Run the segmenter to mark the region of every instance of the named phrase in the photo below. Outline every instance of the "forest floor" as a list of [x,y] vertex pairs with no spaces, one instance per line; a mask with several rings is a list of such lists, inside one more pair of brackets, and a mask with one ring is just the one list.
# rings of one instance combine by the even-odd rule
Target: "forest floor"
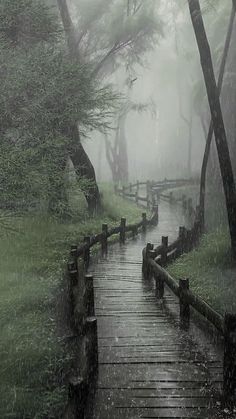
[[59,417],[58,413],[65,405],[67,390],[64,386],[63,375],[70,363],[70,355],[66,353],[62,338],[58,336],[57,313],[57,304],[58,298],[63,291],[63,276],[69,252],[70,245],[80,243],[85,235],[101,232],[101,224],[106,222],[111,226],[118,224],[122,216],[127,217],[128,222],[140,221],[142,210],[135,205],[115,196],[111,189],[103,187],[103,204],[104,210],[102,214],[93,218],[88,218],[83,200],[79,199],[76,204],[77,208],[77,217],[66,222],[40,215],[11,216],[8,223],[9,229],[1,229],[1,237],[0,250],[2,258],[0,270],[0,325],[1,331],[0,354],[0,374],[1,378],[0,387],[0,418],[32,418]]
[[180,278],[190,278],[190,288],[200,296],[217,311],[223,315],[226,311],[236,313],[236,302],[235,298],[236,290],[236,264],[232,262],[231,256],[229,235],[226,229],[222,228],[204,235],[201,240],[198,248],[187,254],[185,254],[168,267],[168,272],[177,279]]

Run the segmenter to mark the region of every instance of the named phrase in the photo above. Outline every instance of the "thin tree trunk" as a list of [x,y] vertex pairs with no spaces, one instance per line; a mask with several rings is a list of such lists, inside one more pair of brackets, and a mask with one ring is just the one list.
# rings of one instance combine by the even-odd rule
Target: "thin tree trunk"
[[69,11],[67,3],[67,0],[57,0],[58,6],[60,12],[61,18],[66,36],[67,37],[68,49],[72,58],[76,57],[77,59],[78,55],[76,54],[77,46],[77,40],[76,33]]
[[[206,181],[207,169],[209,158],[212,139],[214,130],[213,127],[213,121],[211,120],[210,126],[208,131],[206,143],[203,160],[202,164],[200,186],[200,214],[201,228],[204,232],[205,226],[205,207],[206,185]],[[226,39],[223,54],[219,73],[218,86],[218,90],[219,96],[222,90],[225,68],[228,54],[233,30],[233,26],[235,18],[235,7],[233,4],[232,9]]]
[[[189,141],[188,146],[188,155],[187,172],[189,177],[191,177],[191,163],[192,143],[193,138],[192,135],[192,126],[193,112],[192,105],[191,103],[190,119],[186,118],[183,111],[182,95],[180,82],[181,76],[179,69],[179,64],[177,67],[177,88],[178,94],[179,112],[180,118],[183,120],[187,127],[189,135],[188,140]],[[174,1],[172,0],[172,7],[173,13],[172,13],[174,29],[175,47],[176,56],[179,58],[180,52],[179,54],[178,32],[177,33],[176,17],[174,11]],[[180,138],[180,130],[179,128],[178,135]]]
[[188,177],[191,178],[192,174],[192,155],[193,137],[192,133],[193,123],[193,109],[191,108],[190,118],[188,127],[189,129],[189,133],[188,150]]
[[[119,183],[119,175],[117,158],[116,143],[116,141],[114,146],[115,147],[113,147],[108,139],[107,134],[105,134],[105,142],[106,156],[108,164],[109,164],[112,175],[112,178],[114,185],[118,185]],[[116,133],[116,137],[118,135],[117,131]]]
[[125,130],[125,126],[127,115],[127,113],[123,113],[119,119],[119,147],[118,162],[119,166],[120,180],[123,184],[128,182],[129,177],[128,162],[127,142]]
[[118,124],[116,129],[114,146],[112,146],[107,137],[105,137],[106,153],[106,157],[111,170],[114,184],[127,183],[129,175],[128,170],[128,158],[127,145],[127,141],[125,133],[125,124],[127,116],[127,113],[122,113],[118,119]]
[[188,0],[189,8],[193,26],[198,46],[205,83],[210,107],[212,120],[220,166],[225,196],[231,242],[232,252],[234,258],[236,258],[236,192],[232,167],[223,119],[218,90],[215,78],[212,60],[211,53],[203,21],[199,0]]

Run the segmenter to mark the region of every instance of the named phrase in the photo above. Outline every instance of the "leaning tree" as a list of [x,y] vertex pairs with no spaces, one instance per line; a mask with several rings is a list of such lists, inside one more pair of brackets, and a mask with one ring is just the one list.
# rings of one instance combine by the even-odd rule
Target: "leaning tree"
[[225,196],[231,242],[232,252],[234,258],[236,258],[236,191],[232,167],[222,113],[219,94],[214,73],[213,65],[210,47],[208,41],[205,29],[199,0],[188,0],[189,8],[192,22],[200,55],[201,65],[204,77],[207,93],[211,114],[212,121],[219,161]]
[[[209,129],[207,133],[206,140],[206,144],[203,159],[201,171],[200,186],[200,216],[201,228],[203,232],[205,228],[205,206],[206,186],[206,182],[207,170],[210,153],[211,146],[214,130],[213,124],[213,120],[211,118]],[[227,58],[230,46],[232,35],[235,18],[236,8],[235,10],[235,5],[233,2],[226,38],[221,63],[219,72],[218,85],[217,84],[219,95],[222,89]]]

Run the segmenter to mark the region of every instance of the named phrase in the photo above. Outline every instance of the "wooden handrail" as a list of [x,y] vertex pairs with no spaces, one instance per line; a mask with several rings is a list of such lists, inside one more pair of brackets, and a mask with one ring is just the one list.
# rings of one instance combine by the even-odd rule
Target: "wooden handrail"
[[[96,235],[90,236],[89,237],[89,242],[86,242],[78,246],[73,246],[72,245],[73,249],[71,252],[71,256],[75,257],[79,257],[85,255],[83,254],[97,244],[101,243],[105,237],[106,240],[110,237],[121,233],[121,225],[109,229],[105,232],[104,231]],[[153,213],[152,217],[148,220],[146,217],[146,213],[144,213],[141,221],[135,224],[125,225],[125,227],[124,231],[126,232],[130,232],[137,231],[137,233],[140,228],[146,228],[146,226],[151,225],[152,225],[158,222],[158,206],[153,207]]]
[[[133,200],[137,205],[141,205],[145,204],[148,208],[158,200],[161,199],[173,204],[177,205],[177,204],[181,205],[186,212],[191,216],[194,215],[194,209],[191,203],[187,201],[184,195],[180,198],[175,198],[173,191],[168,194],[161,193],[164,191],[175,187],[177,188],[184,185],[188,184],[193,185],[197,182],[197,179],[165,179],[158,182],[153,181],[139,182],[120,188],[115,184],[115,192],[126,198]],[[146,196],[140,196],[139,194],[140,186],[146,186]],[[136,188],[136,190],[133,189]],[[188,200],[191,201],[191,199]]]
[[164,294],[164,285],[166,284],[169,288],[179,300],[180,310],[180,319],[185,328],[189,326],[190,318],[190,307],[206,319],[209,323],[215,327],[224,339],[223,381],[223,391],[224,399],[230,404],[235,403],[236,381],[236,371],[235,367],[236,361],[236,315],[227,313],[223,316],[212,308],[208,303],[189,289],[189,279],[180,279],[178,283],[164,268],[165,265],[179,256],[186,251],[190,251],[198,243],[201,232],[198,218],[199,212],[197,207],[195,214],[195,221],[192,229],[188,230],[180,226],[178,239],[168,246],[168,237],[162,237],[162,244],[154,249],[154,245],[149,242],[143,250],[143,264],[142,269],[145,280],[154,277],[156,284],[156,294],[158,298],[163,298]]
[[[223,317],[213,309],[202,299],[189,290],[184,291],[184,296],[188,303],[199,313],[204,317],[218,329],[223,336],[224,333],[223,321]],[[154,260],[150,258],[148,262],[152,268],[153,272],[162,280],[166,283],[166,284],[171,290],[179,299],[180,295],[179,284],[177,283],[171,275]]]

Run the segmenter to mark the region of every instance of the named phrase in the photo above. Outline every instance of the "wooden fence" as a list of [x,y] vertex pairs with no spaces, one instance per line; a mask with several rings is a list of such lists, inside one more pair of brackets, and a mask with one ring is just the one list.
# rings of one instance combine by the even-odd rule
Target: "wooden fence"
[[115,192],[121,196],[125,198],[133,200],[138,205],[147,206],[145,207],[150,208],[158,203],[160,199],[167,201],[171,204],[180,204],[184,210],[187,210],[193,214],[194,210],[192,200],[191,198],[187,198],[185,194],[178,198],[175,197],[173,191],[166,193],[162,193],[169,189],[179,188],[183,186],[195,186],[199,184],[199,179],[184,179],[172,180],[164,179],[163,181],[155,182],[156,181],[137,182],[128,186],[124,186],[121,188],[115,185]]
[[162,244],[154,249],[153,243],[148,243],[146,247],[143,251],[143,266],[142,266],[144,278],[149,279],[154,278],[156,286],[156,292],[157,298],[163,298],[166,284],[179,300],[181,323],[188,327],[190,320],[190,306],[212,324],[224,338],[223,386],[224,401],[231,403],[235,402],[236,388],[236,315],[227,313],[224,317],[218,313],[201,298],[189,289],[189,279],[181,279],[177,282],[165,269],[168,264],[173,261],[181,255],[190,251],[198,245],[201,233],[197,207],[193,228],[188,230],[184,227],[179,227],[179,234],[177,240],[170,244],[168,242],[168,237],[162,237]]
[[96,374],[98,365],[97,321],[95,317],[94,302],[93,276],[87,273],[90,261],[90,249],[99,244],[103,255],[107,253],[110,237],[118,235],[120,242],[124,243],[128,234],[134,237],[140,230],[145,232],[148,226],[154,225],[158,223],[158,206],[153,206],[153,216],[148,220],[146,213],[142,213],[142,219],[139,223],[133,224],[127,224],[125,218],[122,218],[119,226],[109,229],[107,224],[103,224],[101,233],[91,236],[84,237],[84,243],[79,246],[75,245],[71,246],[70,259],[68,266],[68,288],[70,303],[70,311],[71,327],[75,337],[78,341],[78,346],[81,350],[81,356],[86,357],[82,361],[80,376],[71,377],[69,381],[69,406],[70,413],[65,415],[65,417],[84,418],[84,414],[90,382],[92,382]]

